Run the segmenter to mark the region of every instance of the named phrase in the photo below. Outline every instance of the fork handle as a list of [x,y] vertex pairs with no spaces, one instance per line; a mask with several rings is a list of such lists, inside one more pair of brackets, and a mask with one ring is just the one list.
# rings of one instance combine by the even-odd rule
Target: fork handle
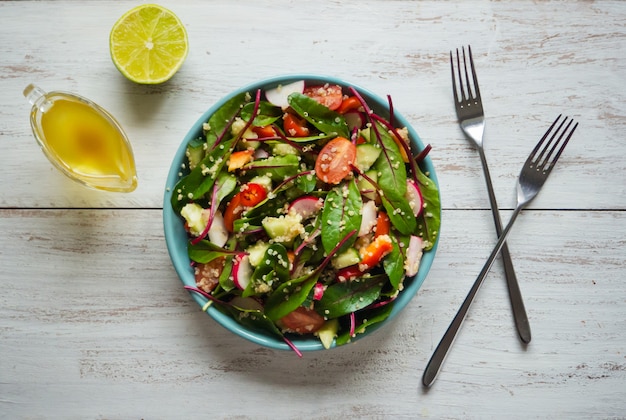
[[473,301],[476,295],[506,240],[512,226],[523,206],[519,204],[515,209],[507,225],[500,236],[492,252],[487,260],[469,292],[438,345],[432,355],[426,367],[422,378],[422,382],[425,387],[430,387],[435,380],[442,366],[446,356],[453,343]]
[[[518,334],[523,343],[529,343],[531,340],[531,334],[530,327],[525,307],[510,254],[506,241],[502,246],[501,253],[509,295],[515,323]],[[488,166],[483,148],[479,147],[478,149],[481,160],[493,217],[496,232],[499,238],[502,233],[502,224],[498,206]]]

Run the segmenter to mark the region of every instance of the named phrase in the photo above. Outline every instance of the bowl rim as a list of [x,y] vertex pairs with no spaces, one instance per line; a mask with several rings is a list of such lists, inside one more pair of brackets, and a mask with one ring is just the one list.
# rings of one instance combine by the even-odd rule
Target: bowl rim
[[[176,184],[180,178],[181,165],[184,161],[187,144],[202,134],[202,127],[212,114],[234,96],[247,92],[254,92],[258,89],[266,89],[301,80],[311,83],[324,84],[338,84],[344,88],[352,87],[358,91],[373,109],[381,109],[389,113],[389,104],[377,95],[358,85],[336,77],[317,74],[286,74],[258,80],[233,91],[224,96],[205,111],[196,121],[184,137],[173,158],[167,177],[163,202],[163,224],[166,244],[171,261],[182,285],[195,287],[195,279],[185,247],[181,247],[178,238],[187,236],[180,218],[173,210],[170,201]],[[371,334],[380,328],[388,324],[404,309],[417,293],[425,280],[434,260],[440,237],[439,233],[431,250],[423,253],[417,275],[405,280],[403,289],[394,302],[394,306],[388,318],[381,322],[368,327],[365,333],[359,334],[350,341],[355,342]],[[235,334],[256,344],[279,350],[293,350],[278,337],[256,330],[251,330],[239,324],[231,317],[221,312],[212,305],[206,307],[207,299],[199,294],[189,291],[192,297],[203,310],[220,325]],[[394,109],[393,113],[396,126],[407,127],[412,146],[420,151],[424,146],[417,132],[403,115]],[[289,337],[299,351],[308,351],[325,350],[319,339],[312,337]],[[435,169],[429,155],[422,162],[422,167],[427,171],[430,178],[439,187]],[[337,347],[334,342],[331,348]]]

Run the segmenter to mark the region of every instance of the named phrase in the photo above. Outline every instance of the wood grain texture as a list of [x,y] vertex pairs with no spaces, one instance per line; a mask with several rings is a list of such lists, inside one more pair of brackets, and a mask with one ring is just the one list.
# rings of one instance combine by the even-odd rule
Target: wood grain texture
[[[433,349],[464,296],[493,243],[489,211],[444,211],[446,226],[435,263],[422,289],[402,314],[388,328],[354,344],[327,352],[306,353],[300,360],[293,353],[263,349],[229,333],[206,316],[184,290],[171,267],[160,232],[161,214],[156,210],[0,210],[0,227],[4,233],[0,343],[1,362],[0,411],[12,418],[179,418],[201,413],[233,418],[277,417],[282,418],[352,418],[371,417],[493,418],[509,412],[515,418],[612,417],[624,411],[623,384],[626,379],[626,321],[623,316],[626,288],[623,281],[624,233],[609,227],[624,224],[623,212],[534,211],[523,214],[510,242],[535,337],[527,349],[521,346],[514,331],[503,277],[497,265],[483,287],[435,386],[425,393],[420,386],[420,376]],[[594,226],[583,239],[576,227]],[[541,249],[527,238],[542,237]]]
[[[459,2],[364,0],[343,1],[160,1],[178,15],[187,27],[191,49],[185,65],[172,80],[161,86],[137,86],[125,80],[111,64],[107,36],[113,23],[137,1],[0,1],[0,232],[0,419],[302,418],[623,418],[626,412],[626,283],[624,279],[626,232],[626,110],[626,3],[619,1],[471,1]],[[259,347],[227,332],[203,313],[182,287],[170,263],[163,238],[161,212],[166,172],[185,133],[207,108],[234,89],[265,77],[297,72],[330,74],[353,82],[382,96],[390,94],[397,109],[414,125],[424,143],[431,143],[444,209],[439,252],[425,284],[409,306],[389,327],[357,343],[327,352],[308,353],[300,360],[294,354]],[[419,383],[424,367],[496,240],[478,155],[456,124],[450,85],[449,50],[472,44],[487,118],[486,151],[504,222],[515,204],[515,182],[524,159],[558,113],[566,113],[581,125],[539,197],[519,217],[508,241],[531,323],[533,341],[523,348],[515,333],[501,265],[496,261],[433,388],[425,392]],[[36,145],[28,124],[29,107],[20,92],[31,81],[48,90],[69,90],[94,100],[116,116],[132,139],[139,175],[139,188],[129,195],[90,191],[64,178],[52,168]]]

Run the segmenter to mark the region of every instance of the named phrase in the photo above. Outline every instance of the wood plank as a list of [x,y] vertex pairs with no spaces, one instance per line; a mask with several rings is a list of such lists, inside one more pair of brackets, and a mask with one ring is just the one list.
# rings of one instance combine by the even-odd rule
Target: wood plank
[[291,353],[265,349],[230,334],[207,317],[184,291],[170,265],[161,230],[161,213],[157,210],[1,210],[2,258],[0,309],[0,410],[9,417],[116,417],[171,418],[186,413],[208,413],[216,417],[262,417],[298,418],[377,417],[498,417],[507,412],[516,417],[614,417],[625,411],[622,385],[626,379],[626,320],[622,317],[626,291],[623,279],[624,212],[533,211],[523,212],[509,242],[530,318],[534,341],[525,349],[516,338],[499,262],[485,283],[434,388],[425,393],[419,384],[423,368],[494,242],[489,211],[445,211],[441,240],[436,261],[422,289],[406,310],[384,330],[356,343],[327,352],[306,353],[302,360]]
[[[208,107],[232,90],[262,78],[287,73],[319,73],[337,76],[365,87],[382,96],[391,94],[398,111],[406,115],[426,143],[431,143],[446,208],[488,208],[478,156],[457,127],[452,104],[448,58],[449,49],[472,43],[488,120],[486,147],[498,198],[503,208],[513,208],[515,179],[527,154],[555,116],[562,112],[575,117],[582,124],[549,183],[551,189],[531,204],[534,208],[605,209],[626,207],[623,133],[626,129],[624,79],[626,60],[623,53],[625,9],[620,1],[578,2],[565,8],[560,2],[542,2],[529,6],[526,1],[440,3],[432,2],[363,0],[355,4],[334,1],[300,2],[295,9],[290,2],[250,1],[234,3],[222,0],[210,2],[166,2],[186,23],[192,50],[182,70],[169,83],[159,86],[141,86],[128,83],[109,61],[108,34],[114,21],[136,3],[125,1],[71,2],[0,2],[0,47],[4,53],[0,69],[0,88],[7,94],[0,97],[0,142],[5,146],[0,158],[3,182],[0,186],[0,207],[161,207],[165,177],[173,155],[187,131]],[[118,118],[131,138],[138,166],[139,188],[131,195],[90,192],[58,175],[39,151],[28,126],[28,107],[20,92],[31,81],[45,89],[74,91],[98,102]],[[58,31],[57,20],[49,18],[56,15],[63,21],[63,31]],[[285,49],[285,36],[294,47]],[[28,16],[28,26],[21,17]]]

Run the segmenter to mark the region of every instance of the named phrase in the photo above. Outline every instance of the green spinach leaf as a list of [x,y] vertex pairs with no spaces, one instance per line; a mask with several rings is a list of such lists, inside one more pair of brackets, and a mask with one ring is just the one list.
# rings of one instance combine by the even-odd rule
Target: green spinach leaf
[[297,279],[288,281],[279,286],[268,298],[265,305],[265,313],[268,318],[275,321],[285,316],[299,307],[307,298],[313,287],[317,281],[318,276],[305,275]]
[[191,243],[188,246],[188,255],[191,260],[200,263],[208,263],[217,258],[224,257],[230,257],[236,254],[238,252],[219,247],[207,240],[204,239],[195,244]]
[[350,281],[333,284],[326,289],[322,298],[318,303],[316,310],[322,315],[330,319],[339,317],[357,311],[366,307],[375,301],[380,295],[382,287],[386,280],[385,275],[378,275],[369,277],[363,277]]
[[211,150],[219,137],[224,134],[228,130],[235,118],[240,112],[245,103],[250,101],[250,97],[249,93],[245,92],[235,96],[223,105],[211,116],[207,122],[208,128],[205,132],[205,135],[208,146],[208,150]]
[[396,291],[399,288],[405,277],[405,267],[404,269],[405,257],[399,245],[399,241],[403,242],[408,247],[408,238],[404,238],[398,239],[390,235],[393,245],[392,251],[383,259],[383,265],[385,272],[389,278],[389,282]]
[[269,175],[274,182],[280,182],[289,177],[293,176],[299,172],[299,160],[297,155],[288,155],[284,156],[271,156],[268,158],[255,160],[244,166],[244,170],[253,174],[254,175]]
[[[354,180],[350,180],[332,189],[328,194],[324,202],[322,213],[321,236],[323,248],[329,254],[347,234],[354,230],[359,230],[362,219],[361,211],[363,204],[359,189]],[[352,246],[356,240],[356,235],[352,235],[336,253],[340,253],[344,250]]]
[[171,200],[172,207],[179,213],[183,206],[193,200],[197,200],[203,197],[213,186],[217,178],[232,152],[231,148],[235,139],[229,139],[222,142],[219,146],[208,152],[200,164],[195,167],[188,175],[180,179],[174,188]]
[[[361,322],[356,327],[354,333],[357,334],[364,333],[368,327],[382,322],[388,318],[393,308],[393,303],[390,303],[378,308],[359,312],[357,318],[357,322]],[[346,344],[351,340],[350,332],[348,330],[337,336],[335,344],[338,346]]]
[[425,251],[431,250],[436,241],[439,232],[441,221],[441,207],[440,198],[437,186],[434,182],[418,169],[416,176],[419,182],[419,186],[424,202],[424,209],[419,217],[418,224],[418,235],[423,238]]
[[293,93],[288,97],[289,104],[296,113],[310,123],[320,131],[325,134],[330,135],[335,132],[335,137],[338,136],[349,138],[350,134],[346,121],[342,115],[317,102],[313,99],[303,94],[297,93]]
[[[263,127],[271,124],[282,117],[283,113],[281,109],[265,101],[260,101],[257,113],[252,124],[257,127]],[[254,111],[255,106],[254,102],[250,102],[243,107],[241,113],[241,118],[246,121],[249,121]]]

